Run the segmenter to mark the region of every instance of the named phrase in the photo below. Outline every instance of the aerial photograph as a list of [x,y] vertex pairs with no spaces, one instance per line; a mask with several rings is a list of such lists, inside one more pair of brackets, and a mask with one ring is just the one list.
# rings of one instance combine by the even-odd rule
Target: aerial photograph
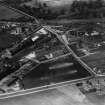
[[0,0],[0,105],[105,105],[105,0]]

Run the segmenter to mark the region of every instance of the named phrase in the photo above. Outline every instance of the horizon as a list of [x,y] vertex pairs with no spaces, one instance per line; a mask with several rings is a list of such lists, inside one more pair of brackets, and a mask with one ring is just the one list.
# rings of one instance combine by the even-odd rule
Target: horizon
[[[30,6],[35,6],[35,2],[40,2],[44,3],[44,2],[49,6],[55,7],[58,6],[58,7],[61,6],[69,5],[70,4],[74,1],[76,0],[32,0],[33,1],[30,1],[24,4],[26,4]],[[88,0],[77,0],[78,1],[90,1]],[[94,1],[96,0],[92,0]],[[105,1],[105,0],[104,0],[104,1]]]

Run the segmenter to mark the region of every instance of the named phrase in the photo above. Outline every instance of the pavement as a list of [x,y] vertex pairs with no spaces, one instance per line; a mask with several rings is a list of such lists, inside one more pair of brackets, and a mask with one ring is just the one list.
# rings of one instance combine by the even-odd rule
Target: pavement
[[97,96],[93,94],[88,94],[86,95],[82,94],[80,90],[74,85],[71,86],[67,85],[69,86],[62,87],[58,87],[54,89],[44,91],[37,93],[33,93],[29,95],[22,96],[11,98],[6,99],[2,100],[0,100],[0,105],[105,105],[105,96]]

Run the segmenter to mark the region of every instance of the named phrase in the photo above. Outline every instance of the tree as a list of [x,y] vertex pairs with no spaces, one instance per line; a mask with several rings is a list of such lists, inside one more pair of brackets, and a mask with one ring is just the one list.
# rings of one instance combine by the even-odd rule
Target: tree
[[71,4],[70,13],[71,15],[72,13],[72,18],[78,18],[82,19],[86,18],[84,19],[89,18],[99,18],[100,16],[100,18],[104,16],[105,12],[104,14],[103,7],[105,8],[103,4],[104,4],[104,1],[102,0],[94,0],[96,1],[90,0],[89,2],[83,1],[76,1],[76,0]]

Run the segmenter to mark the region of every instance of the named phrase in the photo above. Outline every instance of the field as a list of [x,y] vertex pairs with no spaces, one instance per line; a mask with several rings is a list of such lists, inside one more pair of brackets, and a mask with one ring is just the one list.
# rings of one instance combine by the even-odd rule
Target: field
[[16,42],[20,41],[22,39],[18,36],[12,35],[8,33],[0,33],[0,50],[3,49],[7,48],[14,44]]
[[95,70],[96,73],[100,73],[104,74],[105,72],[105,51],[100,51],[102,52],[98,52],[94,54],[92,54],[88,56],[81,58],[86,64],[94,70]]
[[76,86],[72,86],[68,85],[68,86],[61,87],[57,87],[49,90],[44,91],[31,94],[23,96],[16,97],[12,98],[8,98],[3,100],[0,100],[0,105],[105,105],[104,102],[105,104],[105,96],[98,96],[94,94],[89,94],[85,95],[82,93],[81,92]]

